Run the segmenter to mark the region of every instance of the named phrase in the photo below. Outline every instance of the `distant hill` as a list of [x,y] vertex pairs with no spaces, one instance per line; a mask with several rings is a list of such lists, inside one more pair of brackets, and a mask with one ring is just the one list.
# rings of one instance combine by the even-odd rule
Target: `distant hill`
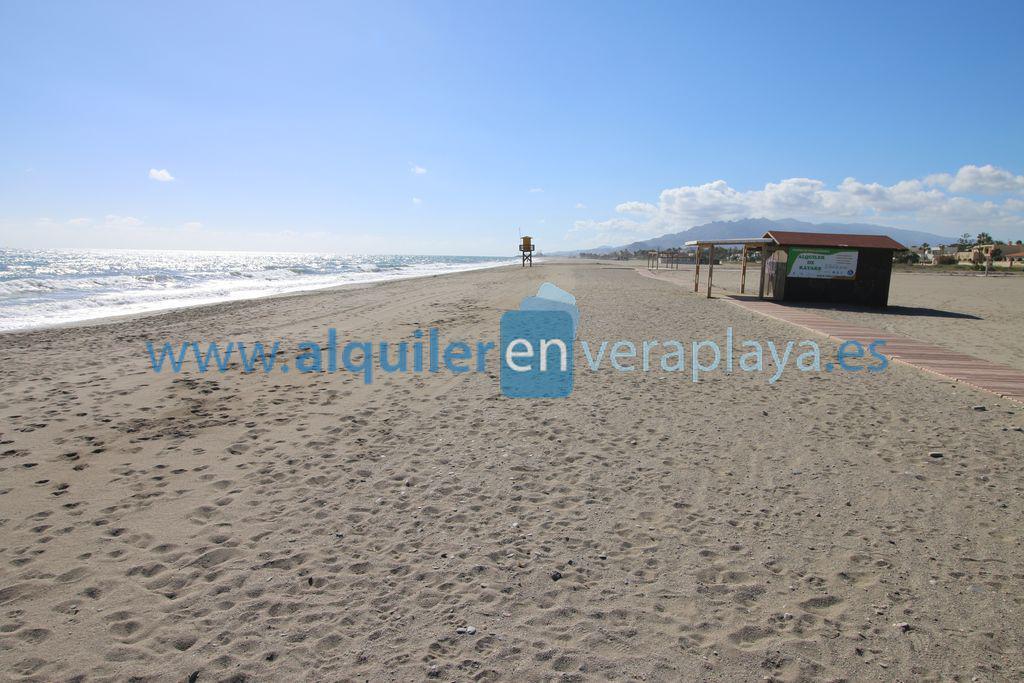
[[697,226],[690,229],[616,247],[602,247],[584,250],[589,253],[610,253],[621,250],[669,249],[683,246],[686,241],[702,239],[730,239],[762,236],[766,231],[773,230],[831,233],[886,235],[909,247],[926,243],[934,245],[955,243],[958,238],[931,233],[864,223],[812,223],[791,219],[774,220],[761,218],[751,218],[732,221],[717,221]]

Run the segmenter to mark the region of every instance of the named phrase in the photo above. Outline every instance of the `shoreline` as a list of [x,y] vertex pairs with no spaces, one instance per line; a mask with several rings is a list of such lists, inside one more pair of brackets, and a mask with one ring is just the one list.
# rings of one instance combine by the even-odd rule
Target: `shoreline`
[[287,297],[308,295],[317,293],[359,289],[393,282],[441,277],[483,270],[512,267],[515,263],[497,263],[493,265],[485,265],[439,273],[405,275],[377,280],[337,284],[285,292],[278,292],[262,295],[183,305],[173,305],[169,307],[137,312],[107,315],[100,317],[62,322],[9,330],[0,330],[0,340],[9,335],[104,325],[135,319],[146,318],[187,310],[241,303],[249,301],[268,300]]

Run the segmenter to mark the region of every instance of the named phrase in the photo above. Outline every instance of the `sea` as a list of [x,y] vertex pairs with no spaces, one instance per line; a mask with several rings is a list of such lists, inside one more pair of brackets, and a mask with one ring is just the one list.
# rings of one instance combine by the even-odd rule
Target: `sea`
[[44,327],[125,315],[333,287],[341,285],[403,279],[493,267],[516,262],[506,257],[310,254],[298,253],[129,250],[34,250],[0,249],[0,332]]

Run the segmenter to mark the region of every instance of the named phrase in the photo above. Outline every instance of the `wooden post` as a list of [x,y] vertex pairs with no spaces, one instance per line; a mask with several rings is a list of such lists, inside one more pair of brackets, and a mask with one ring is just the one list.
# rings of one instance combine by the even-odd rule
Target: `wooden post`
[[709,251],[708,281],[707,286],[707,298],[711,298],[713,274],[713,268],[715,257],[715,249],[714,244],[712,244]]
[[700,262],[701,248],[699,244],[695,247],[695,270],[694,291],[696,294],[699,290],[699,280]]
[[765,292],[765,284],[766,264],[768,257],[767,244],[761,244],[761,251],[760,276],[759,291],[759,299],[763,299]]
[[745,293],[745,280],[747,264],[747,250],[748,248],[746,244],[744,244],[742,249],[741,262],[741,279],[740,294]]

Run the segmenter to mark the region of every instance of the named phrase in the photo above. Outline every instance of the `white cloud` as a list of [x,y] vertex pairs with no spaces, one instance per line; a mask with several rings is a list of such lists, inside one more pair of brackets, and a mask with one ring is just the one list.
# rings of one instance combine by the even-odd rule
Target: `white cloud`
[[427,169],[411,162],[409,164],[411,172],[416,175],[423,175],[427,173]]
[[419,197],[413,197],[412,199],[412,203],[418,205],[422,204],[423,200]]
[[981,166],[967,165],[960,168],[947,187],[952,192],[967,194],[980,194],[993,195],[1017,193],[1024,193],[1024,175],[1016,175],[1009,171],[990,165]]
[[86,226],[92,224],[92,219],[85,217],[81,217],[77,218],[74,218],[67,221],[67,225],[75,227],[79,227]]
[[682,230],[711,221],[758,217],[773,218],[793,218],[812,221],[874,222],[950,235],[986,230],[996,236],[1024,233],[1024,203],[1014,198],[980,201],[960,194],[1007,194],[1024,190],[1024,177],[992,166],[964,166],[955,174],[933,174],[921,179],[902,180],[890,185],[847,178],[834,187],[814,178],[790,178],[764,184],[764,188],[744,191],[732,187],[724,180],[662,190],[657,204],[639,201],[628,201],[616,205],[616,213],[634,216],[600,221],[577,221],[567,237],[590,246],[634,240]]
[[953,180],[954,176],[948,173],[939,173],[926,176],[923,180],[923,183],[928,186],[948,187]]
[[605,221],[582,220],[575,222],[566,237],[571,243],[586,247],[605,246],[613,246],[648,238],[664,232],[652,231],[648,225],[627,219],[610,219]]
[[149,178],[161,182],[170,182],[175,180],[168,170],[151,168],[148,174]]
[[576,209],[586,209],[587,207],[581,202],[577,202],[575,206]]
[[187,231],[197,231],[203,228],[203,223],[196,221],[190,221],[183,224],[182,228]]
[[658,207],[652,204],[644,202],[633,201],[618,204],[615,208],[616,212],[620,213],[631,214],[650,215],[658,212]]
[[527,190],[531,193],[543,193],[544,189],[540,187],[534,187]]
[[105,225],[109,227],[138,227],[143,225],[143,221],[139,219],[129,216],[123,216],[112,214],[105,215]]
[[914,180],[900,181],[890,187],[875,183],[861,183],[852,178],[846,178],[839,186],[835,201],[840,204],[849,203],[842,208],[855,213],[866,207],[879,211],[911,211],[924,209],[942,202],[945,196],[941,191],[934,189],[925,189],[925,185],[920,181]]

